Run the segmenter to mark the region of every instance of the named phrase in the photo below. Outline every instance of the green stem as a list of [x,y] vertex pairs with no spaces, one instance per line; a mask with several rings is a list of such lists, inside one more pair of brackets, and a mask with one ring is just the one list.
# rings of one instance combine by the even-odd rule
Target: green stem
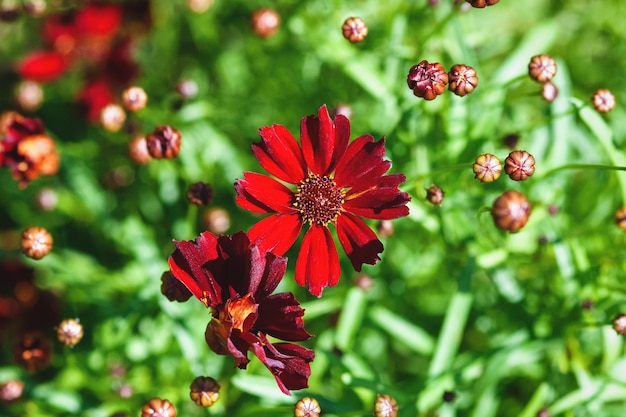
[[566,164],[552,169],[544,173],[540,178],[544,178],[562,170],[575,169],[605,170],[626,171],[626,166],[618,166],[602,164]]
[[463,163],[441,167],[416,176],[412,178],[407,179],[406,183],[420,182],[425,179],[441,173],[445,173],[463,169],[471,168],[474,162],[467,163]]

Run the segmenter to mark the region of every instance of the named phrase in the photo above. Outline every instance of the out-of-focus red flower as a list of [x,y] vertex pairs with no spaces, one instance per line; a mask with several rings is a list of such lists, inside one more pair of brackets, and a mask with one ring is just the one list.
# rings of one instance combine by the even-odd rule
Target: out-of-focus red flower
[[97,123],[99,120],[100,114],[103,108],[114,101],[115,97],[108,84],[104,79],[99,79],[89,83],[78,93],[77,98],[78,103],[85,109],[88,120],[92,123]]
[[66,72],[67,68],[67,61],[64,55],[53,51],[38,51],[32,53],[20,63],[18,70],[19,74],[25,79],[41,83],[53,81]]
[[258,357],[273,374],[280,389],[286,394],[291,390],[306,388],[310,374],[310,363],[314,357],[314,351],[292,343],[273,343],[268,340],[268,336],[290,341],[304,341],[312,336],[306,332],[302,318],[304,311],[292,293],[285,292],[272,294],[280,282],[286,269],[287,259],[264,250],[251,242],[243,231],[230,236],[217,236],[205,231],[194,241],[174,241],[176,249],[169,259],[170,272],[179,280],[206,306],[211,308],[212,318],[207,327],[205,337],[208,345],[215,353],[233,356],[237,368],[245,369],[249,361],[247,354],[249,350]]
[[385,159],[385,139],[375,142],[371,135],[362,135],[349,144],[350,126],[348,119],[339,113],[333,122],[325,105],[319,109],[319,117],[309,116],[302,119],[300,130],[300,145],[285,127],[278,125],[260,128],[261,142],[252,146],[256,158],[265,169],[280,180],[296,186],[294,191],[271,177],[246,171],[243,178],[236,182],[237,202],[241,207],[254,212],[275,214],[257,223],[249,231],[250,239],[263,249],[282,255],[292,246],[305,223],[309,224],[296,262],[295,278],[299,285],[307,285],[310,293],[319,297],[325,287],[337,285],[340,273],[338,255],[328,224],[336,225],[339,240],[355,269],[360,272],[363,263],[374,264],[379,260],[378,254],[384,250],[375,233],[358,217],[382,220],[394,219],[409,214],[407,204],[410,199],[407,193],[399,191],[398,186],[406,180],[403,174],[384,175],[391,166],[391,162]]

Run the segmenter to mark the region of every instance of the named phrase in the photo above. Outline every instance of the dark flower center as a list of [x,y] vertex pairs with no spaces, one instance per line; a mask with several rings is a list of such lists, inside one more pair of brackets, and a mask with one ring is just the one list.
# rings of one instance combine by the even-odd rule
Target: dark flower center
[[309,174],[309,176],[298,185],[298,189],[295,195],[295,201],[293,205],[299,212],[303,220],[312,223],[317,223],[321,225],[336,221],[344,202],[344,194],[336,185],[333,179],[329,177]]

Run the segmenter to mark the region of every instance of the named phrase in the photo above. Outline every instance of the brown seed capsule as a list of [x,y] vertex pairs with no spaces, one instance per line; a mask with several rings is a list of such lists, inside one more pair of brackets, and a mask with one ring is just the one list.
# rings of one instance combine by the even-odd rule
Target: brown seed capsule
[[177,413],[175,408],[173,404],[166,399],[152,398],[142,407],[141,413],[141,417],[176,417]]
[[394,231],[394,227],[392,221],[390,220],[382,220],[377,223],[376,229],[380,237],[387,238],[393,235]]
[[505,160],[505,164],[504,169],[506,174],[514,181],[523,181],[528,179],[528,177],[532,176],[535,170],[535,160],[533,156],[525,151],[517,150],[512,152],[511,152]]
[[171,301],[185,302],[190,298],[192,294],[187,288],[187,287],[174,277],[170,271],[164,271],[161,277],[162,284],[161,285],[161,293],[167,297]]
[[449,83],[448,89],[457,95],[462,97],[472,92],[478,86],[478,78],[474,69],[468,65],[457,64],[452,67],[448,73]]
[[426,193],[426,198],[430,203],[434,205],[439,206],[441,205],[444,197],[444,192],[437,186],[433,184],[427,190],[426,188],[427,195]]
[[368,33],[368,28],[364,21],[359,17],[351,17],[346,19],[342,27],[342,31],[344,38],[348,40],[352,43],[356,43],[360,42],[364,40]]
[[143,135],[136,135],[130,140],[128,147],[128,153],[133,162],[139,165],[143,165],[149,163],[152,159],[152,158],[148,150],[146,137]]
[[398,413],[398,408],[396,400],[392,396],[388,395],[384,395],[378,394],[375,404],[375,411],[374,413],[376,417],[396,417]]
[[619,335],[626,336],[626,314],[620,313],[613,320],[613,327],[614,329]]
[[191,183],[188,189],[187,194],[188,201],[192,204],[200,206],[204,206],[209,204],[212,200],[213,196],[213,190],[210,184],[201,182]]
[[179,153],[182,140],[180,132],[168,125],[160,125],[151,133],[146,137],[148,152],[153,158],[160,159],[166,158],[169,159],[176,157]]
[[530,77],[534,80],[541,83],[545,83],[550,81],[556,75],[557,69],[556,61],[550,55],[544,54],[538,54],[540,55],[533,56],[528,66],[528,72]]
[[129,111],[134,112],[138,111],[142,109],[146,106],[148,99],[147,94],[144,89],[138,86],[131,86],[123,91],[122,96],[122,103],[125,109]]
[[22,396],[24,388],[24,383],[19,380],[10,380],[0,385],[0,402],[7,403],[11,403],[17,400]]
[[23,253],[30,258],[37,260],[41,259],[51,251],[53,244],[53,239],[50,233],[45,229],[41,227],[31,227],[22,232],[21,245]]
[[219,394],[220,386],[216,380],[210,377],[196,377],[192,382],[190,386],[190,397],[198,406],[209,407],[213,405],[219,398]]
[[116,132],[120,130],[123,126],[126,120],[126,114],[124,110],[120,105],[114,104],[108,104],[101,110],[100,115],[100,122],[104,129],[111,132]]
[[34,372],[45,368],[50,362],[52,351],[50,340],[38,332],[24,334],[17,342],[14,349],[14,358],[18,364],[30,372]]
[[306,397],[299,400],[296,404],[294,408],[294,417],[319,417],[321,412],[321,408],[317,400],[310,397]]
[[28,80],[24,80],[17,85],[15,97],[18,104],[24,111],[31,112],[35,111],[40,108],[43,102],[44,95],[42,87],[38,83]]
[[626,231],[626,206],[623,206],[615,212],[615,221],[619,228]]
[[501,173],[502,168],[499,159],[495,156],[491,154],[482,154],[478,156],[473,165],[473,171],[475,175],[475,178],[482,182],[492,182],[498,179]]
[[530,204],[524,195],[514,190],[507,190],[495,200],[491,212],[495,224],[499,229],[511,232],[516,232],[525,226],[529,218],[531,212],[531,208]]
[[439,95],[443,93],[448,82],[448,75],[443,66],[437,62],[432,64],[423,59],[419,64],[412,66],[407,77],[407,86],[412,89],[415,96],[429,100],[433,100]]
[[208,210],[204,213],[202,219],[205,226],[207,230],[214,234],[221,234],[227,231],[230,227],[230,217],[228,211],[222,208],[216,207]]
[[260,9],[254,12],[251,19],[251,23],[254,33],[258,36],[264,38],[268,38],[275,34],[279,28],[280,24],[280,16],[275,10],[267,8],[265,9]]
[[558,88],[551,82],[547,82],[543,84],[542,89],[542,96],[544,100],[550,103],[556,99],[558,95]]
[[596,110],[602,113],[606,113],[612,110],[616,106],[616,101],[614,96],[611,91],[607,89],[602,88],[597,90],[594,94],[592,98],[593,103]]
[[83,327],[80,323],[78,319],[64,319],[59,325],[57,329],[57,336],[60,342],[69,347],[73,347],[82,339],[83,335]]

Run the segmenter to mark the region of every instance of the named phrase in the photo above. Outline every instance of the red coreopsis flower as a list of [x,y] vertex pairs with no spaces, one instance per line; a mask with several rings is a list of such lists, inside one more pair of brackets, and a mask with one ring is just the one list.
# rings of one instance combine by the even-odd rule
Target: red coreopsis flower
[[350,128],[348,118],[338,114],[333,122],[325,105],[319,109],[319,117],[309,116],[302,119],[300,130],[300,145],[285,127],[278,125],[260,128],[261,142],[251,145],[256,158],[265,169],[280,180],[295,186],[295,190],[270,177],[252,172],[244,172],[244,178],[235,182],[236,200],[241,207],[254,212],[275,214],[254,225],[249,232],[250,239],[264,249],[282,255],[292,246],[305,223],[309,224],[296,263],[295,278],[299,285],[307,285],[310,293],[319,297],[325,287],[336,285],[341,272],[335,243],[328,227],[331,222],[336,226],[339,241],[355,269],[360,272],[363,263],[375,264],[384,248],[376,235],[359,217],[374,219],[392,219],[408,215],[409,195],[397,188],[406,178],[401,174],[386,174],[392,163],[385,159],[385,138],[376,142],[371,135],[362,135],[349,144]]
[[312,336],[306,332],[302,318],[304,311],[292,293],[285,292],[272,294],[281,280],[286,269],[287,259],[264,250],[260,246],[252,244],[243,231],[230,236],[216,236],[207,231],[193,241],[174,241],[176,248],[168,260],[172,275],[186,286],[195,297],[211,308],[212,318],[207,327],[205,335],[206,342],[213,351],[219,354],[232,356],[237,367],[245,369],[249,360],[246,352],[250,351],[258,357],[273,374],[280,389],[286,394],[291,390],[306,388],[310,374],[310,363],[314,357],[314,351],[293,343],[273,343],[268,340],[268,336],[290,341],[304,341]]

